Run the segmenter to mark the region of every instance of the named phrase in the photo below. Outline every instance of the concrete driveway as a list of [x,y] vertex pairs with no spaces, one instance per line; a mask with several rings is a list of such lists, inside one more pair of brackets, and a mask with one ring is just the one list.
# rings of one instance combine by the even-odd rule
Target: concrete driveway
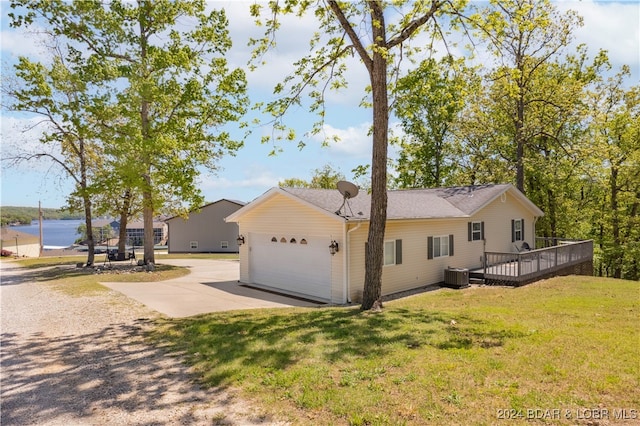
[[190,274],[171,280],[156,282],[102,282],[102,284],[127,296],[167,316],[177,318],[206,313],[245,309],[303,306],[302,307],[318,306],[314,303],[267,292],[243,286],[238,283],[239,275],[239,262],[227,260],[183,259],[166,259],[158,258],[157,263],[190,268]]

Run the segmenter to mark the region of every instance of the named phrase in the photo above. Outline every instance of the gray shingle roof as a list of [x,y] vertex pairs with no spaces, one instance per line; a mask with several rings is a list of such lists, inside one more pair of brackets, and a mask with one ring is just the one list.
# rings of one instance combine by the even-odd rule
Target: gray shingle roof
[[[387,220],[468,217],[513,186],[507,184],[497,185],[490,184],[476,186],[422,189],[398,190],[388,191]],[[281,188],[283,190],[296,197],[331,213],[336,213],[341,207],[343,200],[342,195],[335,189]],[[361,190],[357,196],[349,200],[340,211],[340,215],[350,219],[369,219],[370,211],[371,195]]]

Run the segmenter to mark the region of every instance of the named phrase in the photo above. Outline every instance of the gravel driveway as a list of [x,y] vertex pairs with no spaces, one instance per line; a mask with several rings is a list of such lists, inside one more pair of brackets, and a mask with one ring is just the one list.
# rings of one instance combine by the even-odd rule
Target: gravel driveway
[[193,383],[187,368],[180,359],[146,343],[142,336],[156,313],[115,291],[109,290],[93,296],[72,297],[50,289],[44,284],[32,281],[36,272],[18,268],[14,262],[1,261],[1,329],[0,376],[1,424],[5,426],[34,424],[41,425],[148,425],[274,424],[270,420],[253,413],[248,405],[225,390],[203,390]]

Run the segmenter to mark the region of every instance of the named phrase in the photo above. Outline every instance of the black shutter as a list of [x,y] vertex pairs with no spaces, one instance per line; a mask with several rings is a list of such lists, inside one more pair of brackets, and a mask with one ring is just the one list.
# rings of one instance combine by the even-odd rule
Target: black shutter
[[521,219],[521,229],[522,241],[525,241],[525,228],[524,219]]
[[449,256],[453,256],[454,254],[454,236],[455,235],[451,234],[449,236]]
[[515,242],[515,220],[512,219],[511,222],[511,228],[512,242]]
[[430,236],[428,238],[428,259],[433,259],[433,238],[434,237]]
[[395,248],[396,258],[395,263],[398,264],[402,264],[402,241],[403,240],[399,239],[395,241]]
[[485,239],[484,232],[484,221],[482,221],[481,224],[481,240],[484,240]]
[[472,222],[468,222],[468,241],[472,241],[473,237],[472,226]]

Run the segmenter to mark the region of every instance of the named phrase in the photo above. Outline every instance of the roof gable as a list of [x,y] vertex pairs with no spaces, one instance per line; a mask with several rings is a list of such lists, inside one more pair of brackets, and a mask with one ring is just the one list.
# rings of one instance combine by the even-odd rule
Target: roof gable
[[[329,192],[338,192],[331,190],[315,190],[326,192],[326,194],[322,194],[318,193],[318,198],[309,200],[308,197],[301,197],[289,191],[294,188],[278,188],[276,187],[269,190],[257,198],[230,215],[225,218],[225,222],[237,222],[239,218],[261,205],[279,195],[281,195],[300,203],[323,215],[328,216],[337,220],[343,220],[343,217],[337,215],[329,209],[322,207],[327,205],[328,201],[331,197]],[[340,200],[342,200],[342,196],[338,193]]]

